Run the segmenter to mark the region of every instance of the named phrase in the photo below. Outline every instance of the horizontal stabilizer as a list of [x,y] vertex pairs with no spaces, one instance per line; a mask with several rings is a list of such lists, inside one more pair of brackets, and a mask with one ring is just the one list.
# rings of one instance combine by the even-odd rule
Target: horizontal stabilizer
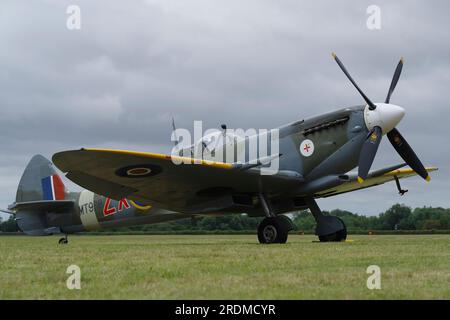
[[17,202],[9,206],[8,209],[9,210],[16,212],[20,210],[27,210],[31,211],[36,210],[36,211],[59,212],[66,212],[74,206],[74,201],[70,200],[41,200],[37,201]]

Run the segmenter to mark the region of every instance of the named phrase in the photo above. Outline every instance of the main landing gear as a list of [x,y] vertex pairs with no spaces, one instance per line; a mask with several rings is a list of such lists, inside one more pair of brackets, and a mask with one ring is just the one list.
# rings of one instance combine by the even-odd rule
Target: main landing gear
[[286,243],[288,236],[288,232],[293,229],[293,225],[291,220],[287,217],[282,215],[276,216],[272,209],[268,200],[265,195],[261,194],[259,196],[263,208],[266,215],[266,219],[262,220],[258,227],[258,239],[261,244],[280,243]]
[[308,206],[315,219],[317,224],[315,232],[321,242],[338,241],[342,241],[346,240],[347,236],[347,231],[346,227],[344,223],[340,218],[333,216],[325,216],[321,211],[316,202],[312,197],[305,199]]
[[[258,225],[258,239],[261,244],[280,243],[286,243],[288,236],[288,232],[293,229],[293,223],[287,216],[275,214],[270,204],[270,200],[263,194],[259,195],[261,205],[267,217]],[[315,200],[312,198],[305,198],[306,204],[309,208],[317,223],[315,233],[321,242],[342,241],[346,240],[347,236],[347,230],[344,222],[339,217],[323,215]]]
[[60,245],[64,244],[68,244],[68,238],[67,234],[62,238],[60,238],[58,242]]

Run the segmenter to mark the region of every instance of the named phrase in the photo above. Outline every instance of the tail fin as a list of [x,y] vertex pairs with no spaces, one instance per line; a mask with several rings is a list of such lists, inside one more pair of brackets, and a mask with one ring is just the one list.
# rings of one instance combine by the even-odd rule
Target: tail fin
[[16,195],[16,203],[29,201],[50,200],[65,200],[66,189],[60,177],[56,172],[52,163],[47,159],[41,155],[35,155],[28,164],[24,172],[20,181]]
[[41,155],[35,155],[28,164],[21,178],[16,195],[16,202],[8,208],[14,210],[19,228],[25,233],[29,235],[47,235],[55,232],[54,228],[49,228],[46,215],[46,211],[49,209],[55,210],[56,206],[71,204],[66,201],[54,201],[57,200],[64,200],[66,196],[66,189],[61,179],[56,172],[52,163],[47,159]]

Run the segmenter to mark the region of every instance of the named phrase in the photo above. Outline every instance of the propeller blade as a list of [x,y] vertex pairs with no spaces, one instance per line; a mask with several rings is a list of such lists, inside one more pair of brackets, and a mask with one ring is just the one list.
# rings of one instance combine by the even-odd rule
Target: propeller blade
[[362,147],[359,158],[358,171],[358,182],[361,183],[366,179],[373,162],[382,137],[382,131],[380,127],[377,126],[372,129]]
[[390,101],[391,96],[396,86],[402,71],[403,63],[403,57],[402,57],[399,62],[394,73],[390,86],[385,102],[386,103],[388,104]]
[[334,52],[333,51],[332,55],[335,60],[341,69],[354,86],[358,91],[363,98],[369,106],[369,109],[372,110],[376,109],[376,105],[366,96],[353,79],[348,72],[345,67]]
[[430,181],[431,178],[421,162],[413,150],[407,142],[396,128],[393,128],[387,135],[389,140],[395,149],[398,153],[409,166],[420,176],[427,181]]

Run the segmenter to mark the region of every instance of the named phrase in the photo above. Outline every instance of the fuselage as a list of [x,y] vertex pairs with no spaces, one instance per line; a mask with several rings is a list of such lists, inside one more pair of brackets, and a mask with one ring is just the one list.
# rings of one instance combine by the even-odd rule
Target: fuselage
[[[186,215],[174,212],[149,206],[142,206],[136,203],[131,200],[123,199],[119,201],[98,195],[88,190],[84,190],[80,192],[72,192],[66,194],[66,199],[75,201],[73,207],[66,212],[48,212],[46,215],[46,227],[50,233],[74,233],[86,231],[93,231],[103,229],[123,227],[136,225],[156,223],[189,217]],[[19,226],[24,230],[29,229],[26,223],[27,219],[23,219],[20,212],[17,214]]]

